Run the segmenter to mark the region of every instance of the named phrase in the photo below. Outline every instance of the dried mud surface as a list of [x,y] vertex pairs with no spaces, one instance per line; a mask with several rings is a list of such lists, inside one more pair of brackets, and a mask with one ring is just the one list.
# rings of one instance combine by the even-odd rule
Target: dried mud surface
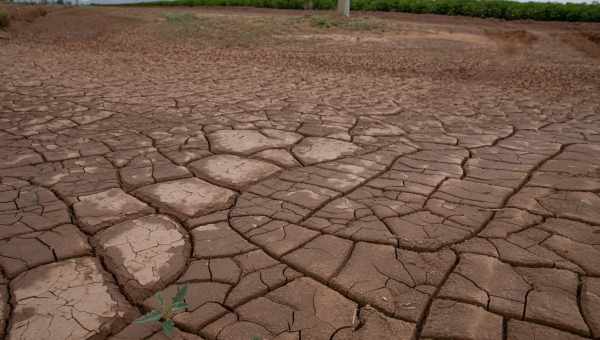
[[218,8],[46,7],[44,16],[37,8],[0,5],[14,17],[10,27],[0,35],[0,339],[46,339],[165,339],[157,325],[137,325],[131,321],[156,305],[155,292],[170,300],[180,285],[189,285],[188,310],[175,316],[176,339],[248,340],[257,335],[264,340],[431,339],[597,339],[600,333],[600,24],[515,22],[387,13],[357,13],[347,21],[322,12]]

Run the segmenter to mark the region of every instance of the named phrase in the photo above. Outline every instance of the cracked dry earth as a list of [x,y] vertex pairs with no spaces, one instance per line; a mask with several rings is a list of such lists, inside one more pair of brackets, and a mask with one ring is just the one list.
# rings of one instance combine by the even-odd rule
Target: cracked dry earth
[[[154,293],[172,297],[180,285],[188,285],[188,310],[175,316],[176,339],[249,340],[255,335],[265,340],[376,340],[457,339],[486,340],[579,340],[600,338],[600,97],[597,84],[571,78],[573,92],[480,81],[437,79],[431,76],[356,73],[316,68],[277,67],[271,56],[258,58],[245,51],[246,63],[227,55],[216,61],[201,53],[194,55],[143,54],[138,52],[45,44],[17,36],[0,46],[0,336],[10,340],[120,340],[165,339],[157,324],[137,325],[131,321],[155,306]],[[578,67],[598,75],[598,62],[571,51],[565,55]],[[567,65],[531,57],[533,66],[549,76]],[[462,54],[460,47],[442,39],[417,51],[435,54],[435,43]],[[354,58],[340,51],[340,60]],[[61,39],[85,39],[75,34]]]

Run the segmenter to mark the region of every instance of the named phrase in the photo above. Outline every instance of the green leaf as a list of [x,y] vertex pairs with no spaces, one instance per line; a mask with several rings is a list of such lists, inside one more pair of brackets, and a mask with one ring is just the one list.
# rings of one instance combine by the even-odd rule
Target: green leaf
[[173,299],[173,304],[177,302],[182,302],[184,301],[187,294],[188,287],[189,286],[186,285],[178,287],[177,293]]
[[165,335],[166,335],[170,337],[173,333],[175,327],[174,326],[174,321],[169,319],[162,323],[162,329]]
[[158,301],[160,306],[163,307],[164,305],[164,299],[160,293],[160,292],[156,294],[156,298]]
[[139,324],[146,323],[155,321],[159,321],[161,319],[162,315],[161,311],[156,310],[152,310],[152,311],[146,314],[135,320],[135,323],[141,323]]
[[178,301],[178,302],[173,303],[171,307],[172,312],[176,312],[178,311],[185,310],[188,306],[188,304],[182,301]]
[[262,340],[260,336],[254,336],[253,335],[252,340]]

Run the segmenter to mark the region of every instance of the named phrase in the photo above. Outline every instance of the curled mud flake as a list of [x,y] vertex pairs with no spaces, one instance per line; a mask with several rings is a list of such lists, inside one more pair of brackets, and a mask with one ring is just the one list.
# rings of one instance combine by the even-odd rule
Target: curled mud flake
[[292,149],[293,154],[300,159],[304,164],[308,165],[336,159],[346,156],[352,155],[360,150],[360,147],[352,143],[334,139],[315,137],[309,137],[304,139]]
[[235,195],[233,191],[217,186],[197,178],[183,179],[155,184],[143,187],[135,191],[135,194],[150,204],[156,207],[161,211],[173,214],[182,219],[203,215],[228,208],[232,205]]
[[235,190],[239,190],[264,178],[282,169],[270,163],[258,160],[242,158],[234,155],[216,155],[208,157],[190,164],[191,169],[198,177],[203,178],[209,181]]
[[184,271],[191,246],[187,235],[177,223],[168,217],[160,215],[150,215],[120,223],[98,233],[93,240],[98,253],[102,257],[125,290],[126,294],[134,301],[141,301],[176,279],[178,275]]

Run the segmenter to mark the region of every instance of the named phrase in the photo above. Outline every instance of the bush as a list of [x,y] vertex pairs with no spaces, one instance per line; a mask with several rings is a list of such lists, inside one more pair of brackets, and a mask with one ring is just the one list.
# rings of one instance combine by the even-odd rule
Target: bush
[[[351,5],[352,10],[375,11],[392,11],[414,13],[430,13],[456,16],[457,15],[487,18],[497,18],[509,20],[528,20],[526,19],[549,21],[577,21],[600,22],[600,4],[549,3],[531,2],[524,3],[501,0],[352,0]],[[151,6],[161,5],[166,6],[242,6],[289,9],[303,9],[308,0],[172,0],[145,4]],[[336,0],[312,0],[312,9],[336,9]]]
[[0,28],[8,27],[10,22],[9,16],[8,13],[1,11],[0,12]]

